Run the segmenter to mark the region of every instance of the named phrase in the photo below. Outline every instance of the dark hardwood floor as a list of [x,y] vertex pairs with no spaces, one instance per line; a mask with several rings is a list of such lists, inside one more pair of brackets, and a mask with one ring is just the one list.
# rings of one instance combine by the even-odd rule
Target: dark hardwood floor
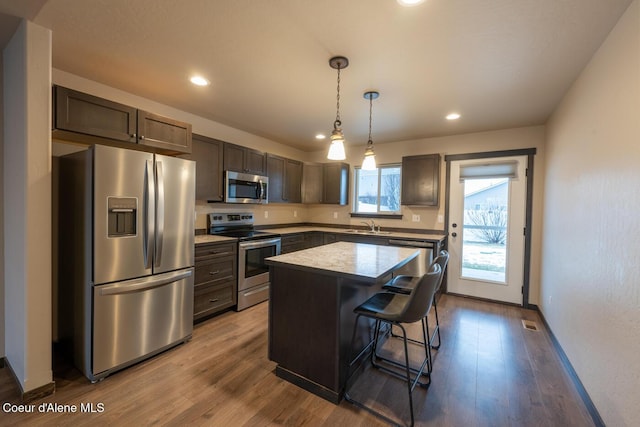
[[[31,403],[36,405],[36,414],[0,413],[0,425],[61,425],[86,426],[105,425],[302,426],[385,426],[381,421],[345,402],[336,406],[276,377],[273,363],[267,359],[267,303],[239,312],[230,312],[196,325],[191,342],[108,377],[100,383],[91,384],[74,368],[64,361],[57,361],[54,370],[56,391],[54,395]],[[452,296],[443,296],[438,305],[443,339],[441,349],[435,353],[432,384],[428,390],[416,388],[415,395],[417,426],[589,426],[594,424],[569,377],[563,368],[540,318],[535,311]],[[406,388],[399,380],[372,369],[367,369],[353,387],[352,394],[359,399],[371,402],[395,418],[408,419]],[[38,404],[50,402],[78,406],[82,403],[104,404],[102,413],[37,413]],[[0,403],[19,403],[19,396],[8,369],[0,369]],[[523,328],[522,319],[536,321],[539,331],[533,331]],[[386,351],[394,352],[399,343],[391,338],[386,345]]]

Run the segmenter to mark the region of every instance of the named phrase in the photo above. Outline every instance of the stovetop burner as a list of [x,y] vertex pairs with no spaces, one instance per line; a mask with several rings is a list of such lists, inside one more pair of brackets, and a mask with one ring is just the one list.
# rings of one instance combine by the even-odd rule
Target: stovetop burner
[[208,213],[209,234],[214,235],[237,238],[242,241],[245,240],[256,240],[274,237],[280,235],[273,233],[254,230],[253,224],[254,218],[252,212],[235,212],[231,213]]

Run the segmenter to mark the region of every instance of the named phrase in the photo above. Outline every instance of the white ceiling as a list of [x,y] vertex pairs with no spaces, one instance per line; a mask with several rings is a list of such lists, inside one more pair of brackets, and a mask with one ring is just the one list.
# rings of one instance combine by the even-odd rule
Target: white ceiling
[[[48,0],[32,20],[53,30],[53,67],[308,151],[322,149],[327,143],[313,139],[317,132],[330,133],[336,112],[336,70],[330,68],[327,61],[336,54],[348,57],[351,65],[341,72],[341,117],[348,144],[364,144],[367,139],[369,105],[362,95],[367,90],[378,90],[381,95],[373,104],[373,142],[385,142],[543,124],[632,0],[428,0],[419,6],[404,8],[391,0]],[[201,73],[213,83],[207,88],[194,87],[187,80],[192,73]],[[16,15],[15,1],[0,0],[0,13]],[[452,110],[462,114],[460,121],[448,122],[443,117]],[[23,2],[40,7],[44,0]]]

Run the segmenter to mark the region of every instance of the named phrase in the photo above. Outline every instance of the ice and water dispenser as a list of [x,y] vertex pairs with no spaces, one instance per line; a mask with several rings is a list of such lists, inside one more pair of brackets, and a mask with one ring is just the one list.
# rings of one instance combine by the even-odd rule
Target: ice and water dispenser
[[137,198],[129,197],[108,197],[108,237],[112,238],[119,237],[135,236],[137,228]]

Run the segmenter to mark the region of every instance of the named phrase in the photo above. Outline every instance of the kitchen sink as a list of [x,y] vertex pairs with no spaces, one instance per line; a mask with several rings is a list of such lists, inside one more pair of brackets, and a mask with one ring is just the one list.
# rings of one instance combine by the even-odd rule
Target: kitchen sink
[[371,235],[387,235],[392,233],[389,231],[378,231],[364,230],[349,229],[344,232],[356,234]]

